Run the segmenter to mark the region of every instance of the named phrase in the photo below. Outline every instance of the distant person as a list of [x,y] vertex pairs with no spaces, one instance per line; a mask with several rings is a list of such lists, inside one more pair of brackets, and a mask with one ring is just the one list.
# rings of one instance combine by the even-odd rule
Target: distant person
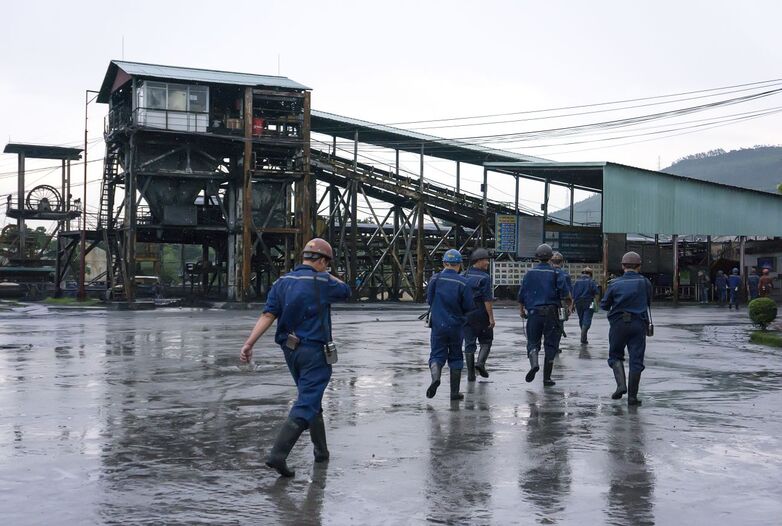
[[759,297],[766,297],[770,296],[773,289],[773,279],[770,274],[770,270],[768,268],[764,268],[761,275],[759,282]]
[[[644,361],[647,331],[650,321],[649,316],[652,294],[652,283],[640,274],[641,256],[635,252],[628,252],[623,257],[621,263],[624,270],[624,275],[611,282],[601,302],[601,309],[608,311],[609,327],[609,355],[608,364],[613,370],[617,387],[611,399],[620,399],[627,392],[629,406],[642,405],[637,397],[641,374],[645,368]],[[629,356],[629,383],[625,379],[624,360],[625,346]]]
[[700,300],[699,301],[700,304],[709,304],[709,278],[703,270],[698,271],[697,281],[699,289]]
[[528,320],[526,325],[527,353],[530,364],[530,369],[525,378],[526,382],[532,382],[540,368],[538,357],[542,343],[545,351],[543,383],[545,387],[555,386],[555,382],[551,378],[554,362],[557,352],[557,343],[561,335],[560,317],[559,313],[562,301],[566,301],[570,308],[572,301],[564,272],[548,264],[554,253],[548,244],[542,244],[536,249],[535,257],[540,262],[524,274],[518,297],[521,318]]
[[581,331],[581,344],[588,344],[588,340],[587,336],[590,328],[594,312],[592,306],[598,301],[596,298],[599,294],[598,286],[593,277],[593,270],[589,267],[585,267],[573,287],[573,300],[575,304]]
[[323,239],[315,238],[306,243],[302,254],[303,262],[274,283],[270,291],[262,314],[241,349],[240,360],[246,363],[251,361],[254,343],[277,321],[275,341],[283,350],[286,363],[297,387],[297,397],[266,459],[266,465],[285,477],[293,477],[296,473],[287,467],[286,460],[290,452],[304,430],[309,429],[314,449],[315,463],[329,460],[322,406],[322,397],[332,375],[332,362],[327,357],[327,346],[331,341],[331,326],[330,307],[332,303],[346,301],[351,295],[350,286],[326,272],[333,258],[332,246]]
[[723,307],[727,300],[728,281],[722,270],[718,270],[714,283],[715,287],[715,294],[718,299],[718,306]]
[[759,289],[760,277],[758,276],[756,267],[752,267],[751,272],[747,279],[747,290],[750,301],[757,298],[759,295]]
[[[465,357],[468,373],[468,383],[476,380],[476,369],[483,378],[488,378],[489,374],[486,368],[486,362],[489,355],[493,339],[493,329],[495,325],[495,321],[492,303],[494,299],[491,277],[488,272],[490,261],[489,252],[483,248],[477,248],[471,255],[471,266],[463,275],[468,281],[473,293],[474,306],[480,316],[476,316],[480,324],[467,322],[464,327]],[[474,354],[480,344],[477,360]]]
[[[573,287],[572,283],[572,279],[569,273],[564,269],[562,267],[565,262],[564,257],[560,252],[554,251],[550,261],[552,267],[559,270],[564,274],[567,286],[568,296],[572,298]],[[558,319],[558,323],[560,329],[556,338],[557,353],[561,353],[561,340],[563,337],[567,337],[565,330],[565,323],[569,318],[569,314],[572,312],[570,308],[565,309],[565,315],[564,319]],[[560,307],[562,307],[564,303],[560,302]]]
[[739,307],[739,293],[741,286],[741,279],[738,268],[733,268],[731,274],[731,275],[728,279],[729,296],[730,300],[729,305],[729,309],[735,308],[737,311]]
[[448,362],[450,377],[450,399],[455,401],[464,399],[464,395],[460,393],[460,383],[464,360],[462,349],[464,335],[465,315],[474,309],[473,295],[468,280],[459,274],[462,261],[462,257],[458,250],[450,249],[443,255],[444,270],[433,276],[427,288],[427,302],[431,308],[431,326],[429,367],[432,381],[426,392],[426,398],[433,398],[441,382],[441,374],[444,364]]

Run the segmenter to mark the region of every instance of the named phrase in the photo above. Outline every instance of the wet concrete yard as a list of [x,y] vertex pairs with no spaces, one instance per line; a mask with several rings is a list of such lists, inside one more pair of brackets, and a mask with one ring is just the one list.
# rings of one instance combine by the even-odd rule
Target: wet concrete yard
[[420,307],[347,307],[336,310],[334,331],[341,355],[324,402],[331,460],[327,467],[314,466],[308,434],[304,433],[288,461],[298,470],[295,480],[282,480],[263,466],[263,458],[295,392],[281,353],[266,335],[256,347],[256,372],[238,367],[238,352],[258,313],[246,311],[159,310],[151,312],[57,311],[34,307],[0,313],[0,514],[2,524],[422,524],[780,524],[782,515],[782,352],[747,343],[748,317],[712,307],[658,308],[655,313],[656,335],[649,342],[638,410],[610,399],[614,381],[607,364],[607,320],[598,315],[587,348],[579,345],[573,320],[554,372],[557,387],[543,389],[541,374],[533,384],[525,384],[524,339],[516,308],[499,309],[496,341],[489,363],[490,379],[463,386],[464,402],[449,402],[445,383],[434,400],[426,400],[428,332],[417,319]]

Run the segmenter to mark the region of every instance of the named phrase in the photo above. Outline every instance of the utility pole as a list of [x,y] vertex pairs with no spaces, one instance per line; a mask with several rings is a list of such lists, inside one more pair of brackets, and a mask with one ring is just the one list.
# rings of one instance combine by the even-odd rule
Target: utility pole
[[[82,211],[82,220],[80,240],[80,269],[79,290],[78,299],[83,302],[86,298],[85,276],[86,270],[86,256],[87,202],[87,178],[88,156],[88,104],[97,97],[98,91],[90,90],[85,90],[85,118],[84,141],[84,153],[83,157],[84,169],[83,188]],[[91,93],[97,95],[91,99],[89,97]]]

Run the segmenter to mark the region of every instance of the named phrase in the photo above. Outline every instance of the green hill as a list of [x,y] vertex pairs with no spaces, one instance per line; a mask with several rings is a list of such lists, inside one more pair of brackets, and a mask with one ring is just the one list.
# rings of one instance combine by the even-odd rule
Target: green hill
[[720,149],[681,158],[662,171],[669,173],[703,180],[770,192],[777,192],[777,187],[782,181],[782,146],[757,146],[727,152]]

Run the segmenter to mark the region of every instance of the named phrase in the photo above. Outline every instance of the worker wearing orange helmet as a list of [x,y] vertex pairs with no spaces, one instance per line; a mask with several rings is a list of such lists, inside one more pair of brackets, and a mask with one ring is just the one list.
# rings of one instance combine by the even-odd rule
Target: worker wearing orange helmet
[[295,473],[286,464],[287,457],[303,431],[309,428],[314,448],[315,462],[323,462],[329,459],[321,402],[332,373],[331,361],[328,356],[331,339],[330,304],[347,300],[351,294],[350,286],[326,272],[333,258],[332,246],[323,239],[316,238],[306,243],[302,255],[302,264],[296,266],[293,271],[279,278],[271,288],[262,314],[242,348],[240,358],[242,362],[249,362],[252,357],[254,343],[277,321],[275,341],[283,350],[286,362],[297,386],[298,396],[266,460],[266,465],[276,470],[281,476],[292,477]]

